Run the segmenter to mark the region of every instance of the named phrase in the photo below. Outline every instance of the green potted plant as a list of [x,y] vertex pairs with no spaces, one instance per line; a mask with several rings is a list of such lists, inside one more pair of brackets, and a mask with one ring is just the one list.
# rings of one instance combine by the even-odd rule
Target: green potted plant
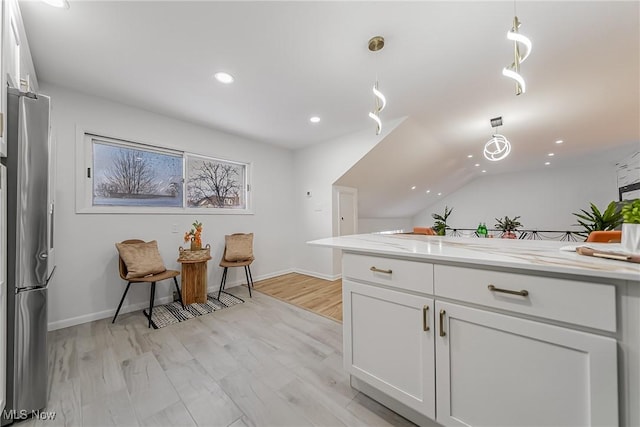
[[517,231],[517,228],[523,225],[517,220],[521,217],[516,215],[513,219],[506,216],[502,219],[496,218],[497,223],[495,224],[495,228],[502,231],[501,237],[506,238],[515,239],[516,237],[515,231]]
[[444,236],[446,232],[450,227],[447,226],[447,220],[454,208],[449,209],[445,206],[444,214],[442,215],[434,213],[433,212],[432,217],[436,220],[434,224],[433,228],[437,235]]
[[640,199],[635,199],[624,204],[622,208],[621,213],[623,218],[621,243],[625,251],[633,253],[640,253]]
[[622,212],[616,212],[616,203],[612,201],[602,213],[594,203],[590,203],[591,212],[581,209],[581,213],[573,213],[578,219],[578,225],[581,225],[586,231],[576,233],[581,236],[587,238],[592,231],[603,231],[616,229],[622,222]]

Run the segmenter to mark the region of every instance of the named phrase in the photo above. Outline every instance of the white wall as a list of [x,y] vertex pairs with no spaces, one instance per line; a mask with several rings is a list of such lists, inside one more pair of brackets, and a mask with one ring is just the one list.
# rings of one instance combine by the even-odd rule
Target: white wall
[[413,230],[412,218],[358,218],[358,233],[372,233],[377,232],[401,230],[405,232],[409,232]]
[[[377,137],[372,129],[347,135],[333,140],[297,150],[294,154],[294,201],[296,213],[296,228],[294,247],[294,265],[296,271],[333,280],[340,276],[339,264],[335,265],[334,256],[331,250],[324,248],[312,247],[306,244],[307,241],[333,236],[332,217],[332,186],[334,182],[398,125],[404,119],[398,119],[386,124],[383,133]],[[306,196],[306,191],[311,191],[311,197]]]
[[[50,285],[49,304],[49,328],[58,328],[113,315],[126,284],[118,277],[116,242],[131,238],[157,240],[167,268],[180,270],[176,261],[183,234],[196,219],[204,223],[203,242],[211,244],[213,259],[209,262],[208,287],[218,289],[221,273],[218,263],[224,246],[224,235],[236,232],[255,232],[253,270],[255,280],[290,271],[293,264],[291,224],[294,220],[293,187],[292,183],[293,155],[291,151],[227,134],[44,83],[40,91],[52,97],[54,134],[57,140],[57,214],[55,221],[57,269]],[[75,214],[75,165],[76,125],[101,131],[109,135],[197,153],[253,163],[252,170],[253,215],[173,214]],[[149,284],[133,284],[121,312],[148,306]],[[158,303],[169,298],[172,284],[168,280],[157,287]],[[243,269],[230,269],[229,284],[238,282]],[[177,224],[178,233],[171,233],[173,224]]]
[[615,161],[598,156],[578,166],[553,167],[542,170],[504,174],[482,177],[477,179],[414,216],[413,226],[431,226],[434,222],[431,213],[442,213],[446,205],[454,209],[448,221],[448,225],[453,228],[476,228],[479,222],[485,222],[489,228],[494,228],[495,218],[520,215],[520,221],[525,229],[552,230],[582,230],[579,226],[573,226],[578,222],[572,213],[584,209],[589,210],[589,203],[593,202],[602,210],[610,201],[618,200]]

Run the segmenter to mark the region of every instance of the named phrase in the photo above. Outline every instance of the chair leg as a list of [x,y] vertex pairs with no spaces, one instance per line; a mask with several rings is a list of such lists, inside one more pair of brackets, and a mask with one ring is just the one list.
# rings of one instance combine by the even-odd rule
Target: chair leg
[[178,285],[178,283],[176,277],[173,277],[178,296],[180,302],[183,309],[185,308],[181,295],[181,291]]
[[222,274],[220,286],[218,296],[218,300],[220,300],[221,293],[226,283],[226,277],[228,268],[226,267],[224,267],[223,274]]
[[128,291],[131,284],[131,282],[128,282],[127,286],[119,304],[116,312],[112,321],[112,323],[115,323],[115,321],[127,294]]
[[148,327],[151,328],[152,326],[152,314],[155,296],[155,287],[156,283],[152,281],[151,285],[150,296],[149,316],[149,320]]
[[246,279],[247,279],[247,284],[249,292],[250,298],[252,298],[251,291],[251,283],[249,279],[248,271],[247,267],[249,266],[244,266]]
[[250,269],[250,265],[247,266],[247,267],[249,274],[249,278],[251,282],[251,286],[254,287],[254,284],[251,271]]

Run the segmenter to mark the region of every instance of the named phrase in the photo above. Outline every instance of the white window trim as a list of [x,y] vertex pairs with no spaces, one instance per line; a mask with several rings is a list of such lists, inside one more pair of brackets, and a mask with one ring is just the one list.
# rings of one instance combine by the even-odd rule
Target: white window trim
[[[180,149],[152,144],[127,137],[117,136],[111,133],[76,125],[75,175],[75,211],[79,214],[172,214],[177,215],[186,214],[191,215],[195,214],[216,215],[253,215],[252,192],[253,194],[252,176],[253,162],[245,162],[237,160],[231,160],[218,156],[208,156],[203,154],[188,152]],[[153,207],[131,206],[93,206],[92,194],[93,190],[92,144],[87,143],[87,139],[92,137],[103,138],[106,143],[116,142],[123,145],[141,145],[149,150],[171,154],[180,154],[183,158],[183,175],[186,180],[186,157],[191,156],[245,165],[246,169],[246,183],[249,187],[245,209],[208,208],[186,207]],[[91,178],[87,178],[87,170],[90,166],[92,169]],[[186,202],[186,183],[183,194]]]

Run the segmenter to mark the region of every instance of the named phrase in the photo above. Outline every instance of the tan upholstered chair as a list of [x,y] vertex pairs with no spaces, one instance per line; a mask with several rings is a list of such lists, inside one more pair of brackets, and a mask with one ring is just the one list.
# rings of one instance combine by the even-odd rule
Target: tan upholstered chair
[[[152,317],[155,295],[155,288],[156,282],[168,279],[173,278],[180,303],[184,307],[181,296],[181,292],[176,278],[180,273],[175,270],[166,270],[154,274],[146,275],[142,277],[129,277],[129,271],[125,262],[121,256],[119,256],[119,271],[120,277],[128,283],[112,321],[114,324],[131,284],[134,283],[151,283],[150,292],[150,300],[148,317],[149,319],[149,327],[152,327]],[[131,239],[121,242],[121,245],[146,243],[142,240],[136,239]],[[152,253],[153,256],[159,257],[159,253]]]
[[620,230],[609,230],[607,231],[593,231],[587,236],[586,242],[616,243],[621,243],[622,231]]
[[244,267],[250,297],[252,297],[251,293],[251,289],[253,282],[250,266],[254,259],[253,254],[253,233],[237,233],[225,236],[225,247],[223,255],[219,265],[224,268],[218,295],[218,300],[226,285],[227,272],[229,267]]

